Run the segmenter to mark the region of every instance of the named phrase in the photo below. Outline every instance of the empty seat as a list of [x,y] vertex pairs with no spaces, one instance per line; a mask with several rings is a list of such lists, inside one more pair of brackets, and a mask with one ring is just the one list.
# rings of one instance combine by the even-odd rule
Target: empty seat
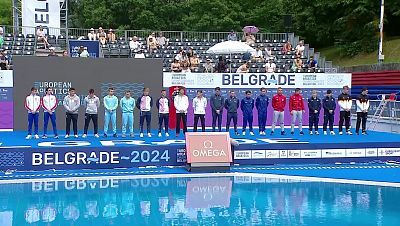
[[33,55],[33,51],[23,51],[23,55],[32,56]]
[[12,55],[22,55],[22,51],[20,50],[13,50],[12,53]]
[[27,33],[26,38],[35,38],[35,35],[33,34],[28,34]]
[[16,33],[16,38],[20,38],[24,39],[25,38],[24,34],[20,33],[18,33],[17,35]]

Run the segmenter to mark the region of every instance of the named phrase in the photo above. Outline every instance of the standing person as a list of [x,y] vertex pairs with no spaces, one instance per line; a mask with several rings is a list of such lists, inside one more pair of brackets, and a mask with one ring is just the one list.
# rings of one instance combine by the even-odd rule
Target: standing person
[[231,120],[233,120],[234,128],[235,135],[238,136],[239,134],[237,130],[237,111],[240,105],[238,100],[235,94],[235,91],[232,90],[231,89],[229,98],[225,99],[225,103],[224,105],[227,110],[227,114],[226,131],[229,132],[229,128]]
[[134,109],[136,104],[135,103],[135,99],[131,97],[131,90],[130,92],[129,90],[125,92],[125,96],[120,100],[120,104],[122,112],[122,137],[124,138],[126,137],[126,133],[127,127],[129,128],[130,136],[130,137],[134,137],[134,127],[133,129],[134,123]]
[[304,134],[302,130],[302,124],[303,116],[302,116],[305,111],[304,103],[303,98],[301,94],[301,89],[296,87],[295,92],[290,98],[289,103],[289,107],[290,113],[292,116],[291,129],[291,133],[293,136],[294,132],[294,127],[297,120],[298,122],[298,127],[300,131],[300,135],[304,135]]
[[43,134],[42,138],[44,139],[47,138],[47,129],[48,123],[50,118],[52,125],[55,139],[58,139],[58,136],[56,122],[56,117],[55,110],[58,106],[58,102],[57,98],[53,95],[53,89],[49,87],[47,87],[45,92],[46,92],[45,96],[41,98],[41,104],[44,110],[44,127]]
[[327,135],[327,126],[329,121],[329,125],[330,135],[335,135],[335,133],[333,130],[334,119],[334,115],[336,107],[336,103],[335,99],[332,95],[332,90],[327,90],[326,95],[327,96],[323,99],[324,117],[324,122],[323,127],[324,135]]
[[319,135],[318,127],[320,111],[321,109],[321,102],[320,98],[317,97],[317,91],[313,89],[311,98],[308,99],[309,117],[309,134],[312,135],[313,133],[313,126],[315,130],[315,135]]
[[357,98],[356,102],[357,106],[357,113],[356,130],[356,134],[359,135],[360,124],[362,123],[362,135],[367,135],[366,130],[366,125],[368,113],[369,106],[370,106],[368,94],[368,90],[367,88],[363,88],[361,93]]
[[93,122],[94,132],[94,137],[99,138],[98,131],[98,109],[100,106],[100,102],[99,98],[95,95],[95,93],[94,89],[90,89],[89,92],[88,96],[86,96],[84,100],[85,114],[84,134],[83,134],[82,138],[86,138],[87,136],[88,128],[91,120]]
[[25,107],[28,112],[28,134],[25,139],[31,139],[32,137],[32,123],[34,126],[34,137],[35,139],[39,139],[38,130],[38,124],[39,112],[41,105],[41,99],[39,95],[38,96],[38,92],[37,88],[33,87],[32,86],[30,95],[27,96],[25,100]]
[[144,122],[146,119],[147,133],[148,137],[152,137],[151,132],[151,109],[153,105],[153,98],[149,95],[150,89],[145,87],[144,89],[143,87],[143,94],[138,98],[136,102],[136,106],[140,111],[140,137],[144,136],[143,132]]
[[169,137],[169,131],[168,127],[169,123],[169,106],[170,108],[169,102],[170,104],[168,97],[167,99],[167,94],[165,89],[164,88],[161,92],[161,97],[157,100],[157,104],[159,121],[159,125],[158,136],[161,137],[162,135],[162,125],[164,121],[165,135],[167,137]]
[[265,132],[266,123],[267,117],[267,110],[269,103],[269,99],[267,95],[266,96],[267,90],[266,88],[261,88],[260,91],[260,95],[256,98],[255,105],[258,112],[258,117],[259,131],[260,135],[266,135]]
[[114,94],[115,89],[111,87],[111,88],[108,89],[108,95],[103,98],[103,103],[105,108],[104,127],[104,137],[107,137],[108,129],[110,121],[111,118],[111,122],[113,134],[113,137],[117,137],[116,120],[116,111],[118,107],[118,99]]
[[194,118],[194,132],[197,132],[197,128],[199,117],[200,119],[202,130],[202,132],[205,132],[205,116],[207,104],[207,99],[203,96],[203,92],[202,90],[198,90],[197,93],[197,98],[196,96],[193,100]]
[[243,113],[243,122],[242,135],[246,135],[246,130],[247,124],[248,122],[249,127],[249,131],[250,135],[254,136],[253,127],[253,114],[254,104],[255,106],[254,100],[252,97],[252,92],[249,90],[248,89],[245,93],[246,96],[241,101],[240,107]]
[[284,126],[284,109],[286,105],[286,98],[283,94],[283,89],[280,87],[278,87],[277,92],[278,93],[274,95],[272,99],[272,106],[274,110],[272,127],[271,130],[271,135],[275,134],[274,133],[275,127],[278,121],[280,121],[279,122],[281,129],[281,135],[285,135]]
[[217,119],[218,121],[218,129],[220,133],[222,130],[221,126],[222,124],[222,115],[224,107],[224,99],[221,94],[221,90],[220,87],[217,87],[213,90],[215,90],[215,94],[211,97],[210,102],[211,109],[212,113],[212,131],[215,132],[215,130]]
[[352,133],[350,130],[350,116],[352,104],[352,100],[350,95],[349,94],[349,88],[348,86],[344,86],[342,90],[342,92],[338,97],[338,105],[340,106],[340,110],[339,129],[339,135],[341,135],[343,134],[342,130],[343,126],[343,123],[345,123],[346,133],[348,135],[352,135]]
[[73,126],[74,138],[78,138],[77,124],[78,116],[78,110],[80,106],[80,99],[78,95],[76,95],[76,89],[71,87],[69,90],[69,94],[64,98],[63,105],[66,111],[66,133],[65,138],[69,138],[70,134],[70,130],[71,122],[72,121]]
[[176,136],[179,136],[180,132],[180,131],[181,119],[183,123],[183,132],[186,133],[187,129],[187,110],[189,105],[188,98],[184,93],[184,88],[182,87],[180,88],[179,89],[179,94],[175,96],[174,101],[174,105],[176,109]]

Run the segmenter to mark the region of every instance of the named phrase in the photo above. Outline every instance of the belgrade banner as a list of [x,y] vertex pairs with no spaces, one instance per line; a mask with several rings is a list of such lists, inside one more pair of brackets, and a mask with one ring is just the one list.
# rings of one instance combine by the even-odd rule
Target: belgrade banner
[[264,87],[269,89],[278,87],[287,88],[341,88],[346,85],[351,86],[351,74],[347,73],[339,73],[335,74],[325,73],[244,73],[240,74],[236,73],[163,73],[163,87],[179,86],[183,86],[186,88],[213,88],[217,87],[226,88],[260,88]]
[[39,26],[43,26],[46,33],[50,35],[60,35],[60,1],[54,0],[22,0],[22,26],[24,27],[23,32],[26,34],[36,34],[36,28]]

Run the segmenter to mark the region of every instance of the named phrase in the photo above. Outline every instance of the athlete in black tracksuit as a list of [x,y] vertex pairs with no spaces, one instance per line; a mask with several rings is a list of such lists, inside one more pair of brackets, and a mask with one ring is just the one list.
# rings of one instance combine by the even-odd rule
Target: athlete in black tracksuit
[[336,107],[336,103],[335,99],[332,95],[332,91],[331,90],[327,90],[327,94],[325,98],[323,100],[324,118],[323,128],[324,134],[326,134],[327,128],[328,122],[329,124],[330,135],[335,135],[334,131],[333,130],[334,119],[334,115]]
[[308,100],[309,114],[309,131],[311,136],[313,133],[313,128],[314,126],[316,136],[317,135],[319,135],[318,126],[320,113],[321,107],[321,99],[317,97],[317,95],[316,91],[313,91],[312,98],[311,96]]
[[233,120],[235,134],[238,135],[237,128],[237,113],[240,103],[239,105],[239,101],[236,97],[234,91],[231,91],[230,93],[230,97],[226,99],[225,100],[225,107],[227,110],[227,116],[226,127],[226,131],[229,132],[229,128],[231,120]]

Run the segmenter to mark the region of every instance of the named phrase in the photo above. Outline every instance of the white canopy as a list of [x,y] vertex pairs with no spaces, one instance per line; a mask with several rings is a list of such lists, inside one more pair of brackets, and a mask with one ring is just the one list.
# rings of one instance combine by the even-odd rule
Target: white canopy
[[244,42],[236,41],[227,41],[219,43],[218,43],[207,50],[206,53],[213,54],[240,54],[248,52],[252,53],[255,52],[255,49],[254,49],[245,43]]

